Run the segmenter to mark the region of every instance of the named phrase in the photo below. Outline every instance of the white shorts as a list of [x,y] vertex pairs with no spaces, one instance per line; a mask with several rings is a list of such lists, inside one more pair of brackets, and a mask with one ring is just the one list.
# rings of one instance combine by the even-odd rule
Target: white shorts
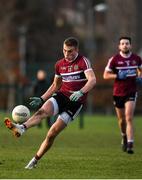
[[[47,102],[49,101],[52,102],[53,106],[53,114],[54,116],[58,114],[59,114],[59,118],[63,120],[65,124],[67,124],[72,121],[77,117],[83,106],[82,104],[78,102],[74,102],[70,101],[67,97],[63,97],[65,96],[59,93],[54,96],[50,98],[49,98]],[[46,101],[45,103],[42,107],[46,109]],[[44,106],[45,105],[45,108]]]

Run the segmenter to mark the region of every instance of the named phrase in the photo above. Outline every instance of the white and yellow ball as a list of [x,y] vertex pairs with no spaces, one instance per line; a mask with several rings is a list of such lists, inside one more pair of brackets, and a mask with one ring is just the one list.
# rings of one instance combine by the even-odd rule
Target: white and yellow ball
[[30,110],[28,109],[29,108],[23,105],[19,105],[15,107],[12,111],[12,118],[14,122],[20,124],[26,121],[30,116]]

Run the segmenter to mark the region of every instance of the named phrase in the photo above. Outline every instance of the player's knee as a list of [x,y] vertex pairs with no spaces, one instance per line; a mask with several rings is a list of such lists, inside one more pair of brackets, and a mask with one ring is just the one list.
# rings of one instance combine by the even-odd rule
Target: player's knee
[[128,116],[126,119],[127,123],[131,123],[132,121],[132,117]]
[[40,108],[35,114],[35,115],[40,116],[43,118],[48,116],[48,115],[44,109]]

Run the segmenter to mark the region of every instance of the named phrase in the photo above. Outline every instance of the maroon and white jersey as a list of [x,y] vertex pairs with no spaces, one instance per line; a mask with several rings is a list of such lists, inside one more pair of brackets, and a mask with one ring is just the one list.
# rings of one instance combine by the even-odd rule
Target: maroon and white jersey
[[[61,87],[59,91],[63,93],[65,96],[70,97],[70,96],[74,91],[78,91],[79,90],[86,84],[87,80],[85,76],[84,72],[88,71],[92,69],[90,62],[86,57],[79,55],[78,55],[76,59],[72,62],[70,62],[64,59],[64,58],[59,60],[55,65],[55,74],[56,76],[60,76],[62,79],[62,83]],[[80,102],[82,102],[83,103],[86,99],[87,93],[80,98]]]
[[113,93],[114,96],[126,96],[132,94],[130,93],[135,93],[137,91],[136,84],[137,70],[138,68],[142,68],[142,61],[140,57],[135,54],[132,53],[129,57],[125,58],[118,54],[109,59],[108,63],[105,69],[107,71],[112,72],[117,74],[119,70],[120,71],[127,71],[127,78],[124,80],[120,80],[116,78],[114,82]]

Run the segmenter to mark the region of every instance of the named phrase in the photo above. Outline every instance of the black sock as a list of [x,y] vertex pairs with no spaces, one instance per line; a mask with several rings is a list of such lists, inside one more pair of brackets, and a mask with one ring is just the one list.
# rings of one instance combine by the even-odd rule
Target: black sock
[[27,127],[24,123],[23,125],[26,130],[27,128]]

